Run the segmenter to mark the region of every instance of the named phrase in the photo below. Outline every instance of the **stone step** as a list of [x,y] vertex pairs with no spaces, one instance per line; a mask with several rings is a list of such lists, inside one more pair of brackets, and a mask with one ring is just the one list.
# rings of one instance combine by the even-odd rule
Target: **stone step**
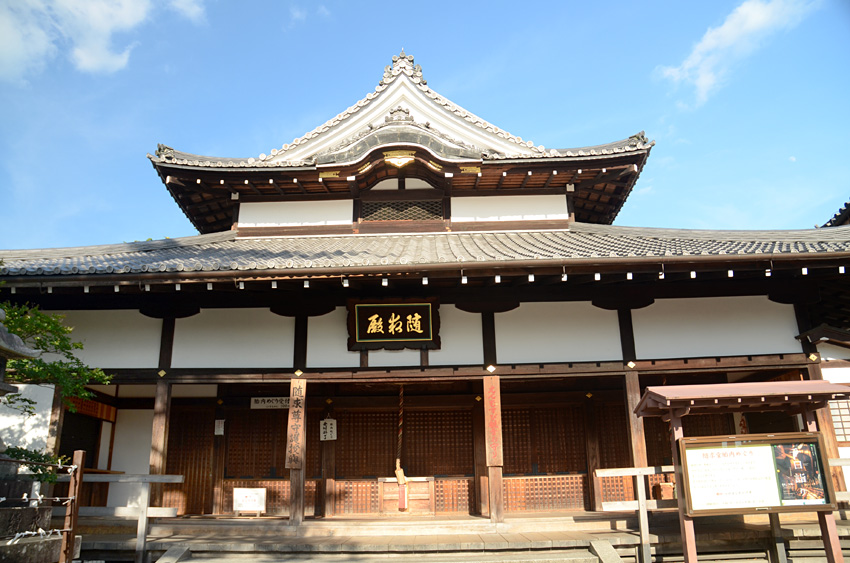
[[471,553],[467,552],[453,553],[401,555],[397,553],[331,554],[273,554],[251,553],[236,554],[232,553],[218,553],[192,552],[190,560],[193,563],[215,563],[249,561],[253,563],[277,563],[281,562],[294,563],[366,563],[377,561],[391,560],[395,563],[570,563],[598,563],[599,559],[587,550],[577,549],[575,550],[513,551],[490,553]]

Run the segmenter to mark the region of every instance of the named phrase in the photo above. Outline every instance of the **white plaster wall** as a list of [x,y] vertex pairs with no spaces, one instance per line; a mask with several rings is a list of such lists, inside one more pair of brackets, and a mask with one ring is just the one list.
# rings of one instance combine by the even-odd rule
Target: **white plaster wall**
[[[128,474],[149,474],[152,437],[153,410],[119,410],[117,414],[111,471],[122,471]],[[131,484],[110,484],[107,504],[111,507],[120,506],[139,506],[141,498],[141,485]]]
[[266,309],[254,308],[250,309],[204,309],[199,314],[176,321],[172,368],[233,367],[274,367],[283,368],[292,367],[294,339],[294,318],[279,316]]
[[245,203],[240,204],[238,223],[240,227],[299,226],[338,225],[351,224],[353,217],[353,202],[349,200],[332,200],[334,201]]
[[441,349],[429,351],[429,365],[483,365],[483,344],[481,318],[481,314],[462,311],[453,306],[444,306],[439,308],[440,320],[440,327]]
[[833,383],[850,383],[850,368],[843,367],[839,368],[833,367],[829,367],[828,363],[822,363],[821,366],[824,379]]
[[97,469],[107,470],[109,462],[109,452],[113,423],[104,420],[101,425],[101,429],[99,445]]
[[519,308],[495,315],[495,327],[497,346],[497,363],[504,364],[622,360],[618,318],[616,311],[603,310],[585,302],[558,302],[554,303],[523,303]]
[[648,307],[632,311],[636,351],[639,359],[699,357],[792,353],[802,353],[801,343],[795,337],[798,332],[793,306],[771,302],[766,296],[746,297],[731,297],[687,299],[660,299]]
[[91,311],[75,310],[58,312],[65,315],[65,324],[73,328],[72,339],[83,343],[84,349],[75,352],[78,358],[88,365],[106,368],[149,368],[157,366],[161,339],[162,320],[147,317],[134,310],[113,310]]
[[421,366],[420,350],[413,350],[405,349],[403,350],[370,350],[368,358],[369,367],[385,367],[408,366]]
[[824,360],[850,360],[850,349],[840,347],[824,343],[817,344],[818,351]]
[[452,222],[495,221],[540,220],[568,219],[569,215],[567,210],[566,197],[562,195],[538,195],[536,196],[499,196],[477,197],[454,197],[451,202]]
[[347,307],[338,307],[333,311],[324,315],[308,318],[307,366],[313,368],[321,367],[334,368],[355,368],[360,366],[360,352],[348,351]]
[[0,436],[7,446],[22,447],[33,450],[45,450],[47,443],[54,392],[53,385],[14,384],[24,398],[30,399],[36,402],[34,406],[35,414],[31,416],[25,416],[21,412],[0,404]]

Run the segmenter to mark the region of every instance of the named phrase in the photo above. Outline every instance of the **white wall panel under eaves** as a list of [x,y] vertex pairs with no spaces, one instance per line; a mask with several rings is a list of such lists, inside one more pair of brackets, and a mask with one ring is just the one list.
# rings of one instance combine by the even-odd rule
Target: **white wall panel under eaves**
[[799,333],[793,306],[773,302],[763,295],[688,299],[658,299],[650,306],[632,311],[637,359],[709,357],[720,356],[743,356],[767,354],[802,353],[802,346],[795,336]]
[[172,362],[173,368],[267,368],[291,368],[293,361],[294,337],[294,318],[277,315],[267,309],[251,308],[247,309],[203,309],[199,314],[176,321]]
[[617,312],[598,308],[587,302],[542,302],[538,303],[525,303],[511,311],[495,314],[495,327],[497,346],[497,363],[505,364],[604,361],[622,360],[622,351],[619,334],[619,324]]
[[308,318],[307,357],[307,368],[357,368],[360,364],[360,351],[348,351],[347,307],[338,307],[327,314]]
[[74,310],[61,312],[65,317],[64,324],[74,328],[70,338],[83,344],[84,348],[74,353],[87,365],[105,368],[154,368],[158,364],[161,339],[162,320],[144,316],[137,310]]
[[440,331],[441,349],[429,351],[429,364],[434,366],[441,365],[483,365],[483,347],[481,314],[465,312],[450,305],[443,305],[439,307],[440,321]]

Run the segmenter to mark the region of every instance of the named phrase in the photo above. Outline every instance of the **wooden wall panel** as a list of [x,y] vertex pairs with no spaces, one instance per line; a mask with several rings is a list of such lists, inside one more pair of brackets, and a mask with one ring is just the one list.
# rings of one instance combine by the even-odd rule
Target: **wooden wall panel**
[[502,414],[503,444],[504,465],[503,470],[505,475],[517,475],[529,474],[533,472],[532,466],[531,445],[532,438],[531,429],[531,418],[529,408],[521,409],[503,409]]
[[586,475],[580,474],[570,475],[519,477],[508,477],[504,479],[504,496],[505,508],[507,512],[572,510],[584,510],[588,502],[588,489],[586,481]]
[[177,508],[179,514],[208,514],[212,512],[212,461],[214,425],[214,407],[188,407],[172,406],[171,413],[166,473],[185,475],[184,484],[164,484],[163,506]]
[[471,411],[405,411],[402,464],[408,476],[463,475],[472,475],[474,471],[472,416]]
[[336,454],[336,478],[372,478],[394,476],[396,447],[397,443],[397,413],[388,411],[336,411],[338,435]]
[[436,512],[455,512],[468,514],[474,505],[475,498],[474,491],[474,484],[472,478],[464,478],[460,479],[435,479],[436,507]]
[[562,408],[542,408],[532,410],[533,424],[538,444],[536,448],[538,473],[583,472],[586,467],[586,450],[584,442],[584,419],[579,405],[566,405]]

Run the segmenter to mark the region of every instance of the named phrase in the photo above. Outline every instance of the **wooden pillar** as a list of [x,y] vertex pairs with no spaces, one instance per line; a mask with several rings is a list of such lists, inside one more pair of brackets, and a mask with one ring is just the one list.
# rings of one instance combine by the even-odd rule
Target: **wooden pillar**
[[489,517],[489,494],[488,481],[489,477],[487,469],[486,448],[485,412],[483,396],[478,394],[472,412],[474,459],[474,488],[476,499],[476,503],[473,509],[474,513]]
[[304,468],[306,456],[306,431],[305,427],[306,419],[306,379],[291,379],[290,384],[290,405],[287,426],[287,446],[285,467],[290,469],[290,508],[289,525],[297,526],[303,523],[305,499],[305,485]]
[[504,506],[502,477],[503,459],[502,423],[501,411],[500,381],[498,376],[484,376],[483,380],[484,392],[484,410],[486,461],[488,477],[488,496],[490,520],[494,523],[502,522],[504,518]]
[[685,514],[685,505],[684,478],[679,455],[678,442],[683,436],[683,431],[681,417],[670,410],[671,442],[673,462],[676,473],[676,485],[681,538],[685,563],[697,563],[696,539],[693,519]]
[[[154,415],[150,456],[149,473],[153,475],[166,473],[168,430],[172,390],[172,383],[162,378],[157,382],[154,406]],[[151,501],[153,506],[162,506],[163,484],[153,484],[151,492]]]
[[213,514],[222,514],[224,510],[224,484],[225,452],[227,425],[225,412],[222,406],[223,401],[219,398],[214,413],[215,426],[213,440],[212,467],[212,494],[211,505]]
[[588,399],[584,406],[585,424],[585,436],[588,486],[589,488],[592,510],[597,511],[602,511],[602,491],[600,478],[595,474],[600,465],[599,440],[596,421],[595,410],[595,405],[593,399]]
[[641,397],[639,379],[638,373],[634,371],[625,373],[625,386],[627,417],[629,424],[632,463],[634,467],[648,467],[644,423],[643,418],[636,415],[635,410]]
[[[818,430],[822,433],[826,450],[826,458],[837,458],[841,457],[839,453],[838,446],[835,436],[835,432],[829,408],[818,409],[813,413],[817,423],[817,428],[810,431],[817,432]],[[844,472],[842,467],[831,467],[830,471],[834,486],[836,491],[846,491],[847,489],[844,477]],[[823,380],[823,374],[820,364],[812,362],[807,365],[807,379],[812,380]]]

